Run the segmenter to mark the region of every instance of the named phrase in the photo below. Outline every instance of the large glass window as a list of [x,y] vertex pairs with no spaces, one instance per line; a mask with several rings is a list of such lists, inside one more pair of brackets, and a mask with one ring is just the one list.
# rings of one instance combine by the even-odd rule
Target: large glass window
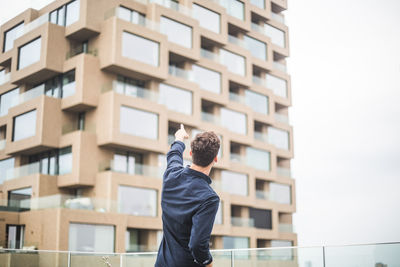
[[253,111],[264,114],[268,114],[269,112],[269,110],[268,97],[264,95],[254,92],[250,90],[246,90],[245,93],[246,104],[253,109]]
[[32,98],[39,95],[44,94],[51,97],[60,98],[65,98],[70,96],[74,94],[76,85],[75,78],[75,70],[70,71],[52,78],[36,86],[28,91],[26,92],[30,92]]
[[69,228],[69,243],[68,250],[71,251],[98,252],[114,252],[115,234],[115,227],[111,225],[90,224],[76,223],[70,223]]
[[223,239],[223,248],[226,249],[234,249],[249,248],[249,238],[247,237],[239,237],[225,236],[221,239]]
[[9,91],[1,95],[0,96],[0,116],[3,116],[7,114],[9,109],[17,104],[18,104],[19,90],[19,88],[15,88],[15,89]]
[[159,66],[159,43],[145,38],[128,32],[123,32],[122,37],[122,56],[125,57],[154,66]]
[[47,175],[61,175],[73,172],[72,171],[72,145],[64,148],[52,150],[29,156],[29,163],[39,163],[39,167],[40,173]]
[[263,60],[267,60],[267,47],[266,43],[263,42],[249,36],[245,35],[244,38],[248,51],[249,50],[253,57],[259,58],[259,59]]
[[245,135],[247,132],[247,117],[245,114],[228,109],[224,108],[220,108],[221,116],[221,125],[231,131],[235,133],[241,134]]
[[220,2],[226,9],[228,14],[238,19],[243,20],[244,20],[244,3],[238,0],[221,0]]
[[192,92],[169,85],[165,84],[159,84],[159,103],[164,105],[170,110],[190,115],[192,112]]
[[62,6],[51,12],[50,11],[49,19],[51,23],[57,24],[61,26],[68,26],[78,21],[79,20],[80,10],[80,1],[78,0],[74,0]]
[[28,187],[26,188],[18,189],[10,191],[8,191],[8,206],[11,207],[26,209],[30,209],[30,201],[32,194],[32,187]]
[[5,181],[7,177],[7,173],[14,168],[14,158],[7,158],[9,159],[0,160],[0,184],[1,184]]
[[113,171],[131,174],[142,174],[142,168],[143,156],[139,154],[130,152],[126,152],[124,153],[115,153],[114,155],[113,162],[112,167],[113,165]]
[[201,89],[215,93],[219,94],[221,91],[221,75],[220,73],[197,65],[193,65],[192,70],[195,82],[198,84]]
[[41,37],[38,38],[24,45],[19,48],[18,59],[18,69],[22,69],[26,67],[39,61],[40,60],[41,50]]
[[193,15],[199,22],[200,26],[214,32],[219,33],[220,33],[220,15],[217,13],[201,6],[193,3],[192,8]]
[[120,106],[120,129],[121,133],[124,133],[146,138],[153,139],[158,139],[158,115],[154,113],[140,110],[124,106]]
[[180,45],[188,48],[192,48],[192,28],[189,26],[183,24],[176,21],[163,16],[162,16],[160,20],[160,29],[161,33],[166,34],[168,38],[169,41]]
[[274,145],[278,148],[280,149],[289,150],[289,132],[279,129],[272,127],[268,127],[268,141],[269,143]]
[[149,189],[133,187],[129,186],[121,186],[121,184],[118,188],[118,202],[119,212],[131,215],[140,216],[149,216],[153,217],[157,216],[157,190],[153,189]]
[[264,24],[264,28],[266,35],[270,37],[273,44],[277,45],[281,47],[285,47],[285,32],[281,30],[269,25],[270,24]]
[[250,147],[246,147],[246,159],[247,165],[256,169],[267,171],[270,171],[270,152]]
[[270,183],[269,188],[270,193],[270,197],[272,201],[277,202],[283,204],[291,204],[291,189],[290,185],[281,184],[277,183]]
[[7,244],[7,248],[10,249],[22,249],[23,247],[24,240],[25,226],[23,225],[7,225],[6,228]]
[[14,117],[13,122],[13,136],[12,140],[17,141],[34,136],[35,136],[36,132],[36,114],[37,114],[36,110],[33,110],[18,116]]
[[241,195],[245,196],[248,195],[248,176],[245,174],[230,171],[226,171],[225,170],[221,171],[221,176],[222,190],[231,194]]
[[227,67],[228,71],[243,76],[245,76],[246,71],[245,69],[246,65],[245,61],[245,57],[239,55],[231,52],[224,49],[220,49],[220,53],[221,63]]
[[254,227],[258,228],[267,229],[272,229],[272,219],[271,210],[258,209],[254,208],[249,208],[249,217],[253,219],[254,221]]
[[20,36],[23,31],[24,26],[24,22],[22,22],[20,23],[4,33],[4,39],[3,48],[3,52],[6,52],[13,48],[14,42],[14,40]]
[[134,10],[129,9],[122,6],[119,6],[118,9],[118,17],[122,19],[130,22],[134,24],[138,24],[143,25],[145,24],[145,15]]
[[266,74],[266,84],[267,88],[271,89],[276,95],[282,97],[287,98],[287,84],[286,80],[283,79],[269,74]]

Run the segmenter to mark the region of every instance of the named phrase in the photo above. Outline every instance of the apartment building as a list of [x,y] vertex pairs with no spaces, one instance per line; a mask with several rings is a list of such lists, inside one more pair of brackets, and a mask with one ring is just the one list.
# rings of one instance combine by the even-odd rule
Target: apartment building
[[[287,7],[287,0],[57,0],[38,10],[27,9],[0,26],[0,246],[10,248],[30,248],[48,250],[119,252],[156,251],[162,235],[161,208],[162,173],[166,165],[166,154],[180,123],[184,124],[191,137],[204,130],[213,130],[222,138],[218,162],[212,172],[212,186],[221,199],[210,243],[212,249],[287,246],[298,245],[292,226],[292,214],[296,211],[295,183],[290,173],[290,162],[293,157],[293,131],[288,120],[288,109],[291,104],[290,77],[286,70],[286,59],[289,55],[288,30],[282,13]],[[187,142],[184,164],[191,164]]]

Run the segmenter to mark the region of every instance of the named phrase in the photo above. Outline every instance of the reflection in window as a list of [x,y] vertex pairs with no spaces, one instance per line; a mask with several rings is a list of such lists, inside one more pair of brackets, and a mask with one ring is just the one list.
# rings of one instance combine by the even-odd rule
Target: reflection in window
[[31,65],[39,61],[40,60],[41,50],[41,39],[40,37],[36,39],[20,47],[19,46],[18,55],[18,65],[17,69],[19,70]]
[[6,179],[8,171],[14,169],[14,158],[7,158],[9,159],[0,160],[0,184],[2,184]]
[[141,110],[124,106],[120,106],[120,132],[123,133],[137,136],[152,139],[158,139],[158,114]]
[[68,250],[71,251],[98,252],[114,252],[115,232],[115,227],[110,225],[90,224],[74,223],[70,223],[69,228],[69,243]]
[[8,206],[11,207],[26,209],[30,209],[30,201],[32,194],[32,187],[26,187],[28,188],[17,189],[10,191],[8,191]]
[[78,21],[79,20],[80,8],[79,6],[80,4],[79,0],[74,0],[62,6],[51,12],[50,11],[49,17],[49,21],[54,24],[56,24],[62,26],[68,26]]
[[165,84],[159,84],[159,103],[164,105],[170,110],[171,110],[189,115],[192,114],[192,92],[169,85]]
[[248,50],[249,50],[253,57],[259,58],[259,59],[263,60],[267,60],[267,47],[266,43],[263,42],[249,36],[245,35],[244,37],[244,41],[246,44]]
[[17,141],[28,138],[36,135],[36,114],[37,114],[36,110],[32,110],[21,115],[19,115],[13,118],[13,136],[12,141]]
[[246,105],[248,105],[253,111],[264,114],[268,114],[269,112],[268,97],[264,95],[254,92],[250,90],[246,90],[245,93]]
[[217,13],[199,5],[195,4],[192,5],[192,10],[194,18],[198,20],[201,27],[205,28],[211,31],[218,33],[220,33],[220,15]]
[[119,212],[131,215],[140,216],[146,216],[157,217],[157,190],[153,189],[149,189],[133,187],[129,186],[121,186],[121,184],[118,188],[118,202]]
[[39,168],[41,174],[50,175],[60,175],[67,174],[72,172],[72,146],[68,146],[60,149],[51,150],[30,156],[28,162],[33,163],[39,162]]
[[3,116],[7,114],[9,109],[10,108],[18,104],[19,96],[19,88],[15,88],[15,89],[9,91],[1,95],[0,96],[0,116]]
[[[159,66],[159,43],[145,38],[128,32],[123,32],[122,37],[122,56],[144,63],[154,66]],[[137,52],[140,51],[140,53]]]
[[218,72],[197,65],[193,65],[192,70],[195,82],[198,84],[201,89],[215,93],[219,94],[221,91],[221,74]]
[[221,63],[227,67],[228,71],[243,76],[245,76],[246,71],[245,69],[246,65],[244,57],[226,50],[224,49],[220,49],[220,53]]
[[245,135],[247,132],[247,117],[245,114],[228,109],[224,108],[220,108],[221,116],[221,122],[222,126],[235,133],[241,134]]
[[160,20],[160,29],[161,33],[167,35],[169,41],[180,45],[188,48],[192,48],[192,28],[189,26],[183,24],[176,21],[163,16],[162,16]]
[[246,159],[247,165],[256,169],[262,170],[265,171],[270,171],[270,152],[250,147],[246,147]]
[[240,173],[236,172],[228,171],[223,170],[222,172],[221,170],[221,175],[222,191],[227,192],[231,194],[241,195],[244,196],[248,195],[248,176],[245,174]]
[[14,40],[18,38],[22,34],[24,27],[24,22],[22,22],[18,24],[4,33],[3,52],[6,52],[13,48],[14,42]]
[[266,35],[270,37],[273,44],[277,45],[281,47],[285,47],[285,32],[268,24],[264,24],[264,28]]

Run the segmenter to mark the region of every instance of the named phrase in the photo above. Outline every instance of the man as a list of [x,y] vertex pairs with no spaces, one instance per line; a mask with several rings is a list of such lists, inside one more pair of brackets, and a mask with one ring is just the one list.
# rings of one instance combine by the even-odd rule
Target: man
[[175,140],[170,150],[167,155],[167,168],[163,177],[163,184],[162,199],[161,203],[163,212],[162,216],[164,233],[160,246],[155,266],[160,267],[196,267],[201,266],[212,267],[212,257],[209,251],[209,242],[212,229],[219,204],[219,197],[210,186],[211,180],[209,176],[212,167],[217,161],[217,155],[220,145],[220,141],[214,132],[206,132],[198,134],[191,143],[192,166],[183,167],[183,159],[182,155],[185,148],[184,140],[189,137],[181,123],[181,127],[175,134]]

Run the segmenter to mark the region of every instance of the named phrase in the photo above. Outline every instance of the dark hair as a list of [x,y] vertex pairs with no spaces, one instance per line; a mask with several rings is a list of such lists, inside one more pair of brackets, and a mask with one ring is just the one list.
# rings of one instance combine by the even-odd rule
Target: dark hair
[[197,134],[192,142],[191,141],[192,159],[194,164],[200,166],[205,167],[209,165],[214,159],[218,153],[220,146],[220,141],[217,135],[214,132],[210,131],[209,132],[205,132]]

